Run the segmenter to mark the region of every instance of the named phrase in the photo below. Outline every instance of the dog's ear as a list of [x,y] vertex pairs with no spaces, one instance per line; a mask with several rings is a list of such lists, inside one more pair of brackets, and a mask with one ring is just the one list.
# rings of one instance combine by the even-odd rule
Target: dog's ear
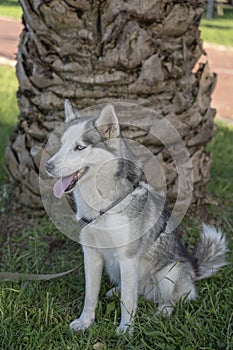
[[77,118],[78,117],[78,113],[74,111],[73,107],[71,103],[68,99],[66,99],[64,104],[65,114],[65,119],[66,123],[67,123]]
[[109,104],[104,107],[100,113],[100,114],[95,123],[96,128],[104,139],[112,139],[116,138],[120,136],[120,127],[117,115],[113,106],[113,105]]

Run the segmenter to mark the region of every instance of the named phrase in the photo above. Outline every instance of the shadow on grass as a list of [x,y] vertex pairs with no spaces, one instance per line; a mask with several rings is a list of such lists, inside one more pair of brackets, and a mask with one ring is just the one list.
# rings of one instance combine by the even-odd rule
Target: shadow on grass
[[212,161],[210,181],[207,188],[213,204],[210,205],[209,209],[212,214],[222,222],[227,224],[228,228],[233,231],[233,183],[232,179],[233,169],[233,126],[227,125],[223,122],[217,121],[217,130],[211,143],[208,145],[207,150],[211,152],[213,161]]
[[[4,167],[5,161],[5,153],[6,145],[8,141],[9,137],[17,122],[17,118],[19,111],[17,105],[16,92],[18,84],[15,74],[15,69],[11,67],[5,66],[0,66],[0,94],[1,98],[0,109],[0,213],[3,213],[5,209],[6,203],[9,197],[9,193],[7,185],[10,181],[9,177]],[[5,225],[1,217],[1,229],[0,231],[1,237],[4,236]]]
[[18,0],[1,0],[0,2],[0,6],[10,6],[14,7],[18,6],[16,7],[20,6]]
[[9,137],[15,126],[13,125],[4,124],[0,123],[0,141],[1,139],[0,146],[0,186],[3,184],[6,179],[7,174],[5,168],[5,151],[7,143],[8,143]]
[[214,29],[228,30],[232,30],[232,26],[224,26],[213,24],[210,23],[210,24],[205,23],[201,25],[204,27]]
[[19,115],[19,111],[17,103],[16,93],[18,86],[18,84],[15,72],[15,68],[7,66],[1,65],[0,68],[0,94],[1,98],[0,109],[0,141],[1,139],[0,146],[0,185],[2,180],[2,166],[4,161],[5,147],[7,143],[9,137],[17,122],[17,116]]

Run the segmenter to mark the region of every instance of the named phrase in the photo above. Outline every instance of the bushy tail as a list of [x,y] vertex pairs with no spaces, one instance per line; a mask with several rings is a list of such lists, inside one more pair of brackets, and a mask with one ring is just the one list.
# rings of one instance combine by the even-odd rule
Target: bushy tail
[[218,269],[227,264],[226,257],[225,257],[227,250],[227,245],[225,237],[222,233],[220,229],[215,228],[215,227],[203,224],[203,231],[201,232],[200,239],[192,255],[196,264],[196,281],[214,275],[218,270]]

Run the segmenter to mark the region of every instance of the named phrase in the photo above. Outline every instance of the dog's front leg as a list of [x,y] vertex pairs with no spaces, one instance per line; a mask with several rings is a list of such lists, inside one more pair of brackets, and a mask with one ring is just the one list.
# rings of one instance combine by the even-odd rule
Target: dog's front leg
[[[120,263],[121,287],[121,321],[119,326],[117,329],[117,333],[120,333],[121,331],[125,332],[130,325],[132,324],[136,310],[137,304],[137,299],[138,293],[137,289],[138,281],[138,269],[137,260],[133,258],[124,258]],[[134,328],[130,327],[130,332],[132,332]]]
[[101,280],[103,265],[103,259],[101,255],[93,248],[87,247],[83,247],[84,255],[85,279],[85,301],[83,310],[81,315],[79,319],[77,319],[70,323],[70,328],[75,331],[87,329],[94,321],[95,317],[95,311],[97,304]]

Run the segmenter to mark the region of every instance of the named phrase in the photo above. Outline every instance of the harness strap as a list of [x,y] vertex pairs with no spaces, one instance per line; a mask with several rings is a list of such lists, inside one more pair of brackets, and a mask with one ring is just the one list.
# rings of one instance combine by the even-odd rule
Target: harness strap
[[134,185],[133,189],[132,189],[126,193],[123,197],[119,198],[106,208],[101,210],[100,210],[98,215],[91,219],[85,218],[87,217],[83,217],[79,220],[84,222],[84,224],[81,223],[81,228],[83,228],[103,215],[116,206],[122,201],[131,193],[133,193],[135,189],[139,186],[140,186],[139,181],[138,183]]

